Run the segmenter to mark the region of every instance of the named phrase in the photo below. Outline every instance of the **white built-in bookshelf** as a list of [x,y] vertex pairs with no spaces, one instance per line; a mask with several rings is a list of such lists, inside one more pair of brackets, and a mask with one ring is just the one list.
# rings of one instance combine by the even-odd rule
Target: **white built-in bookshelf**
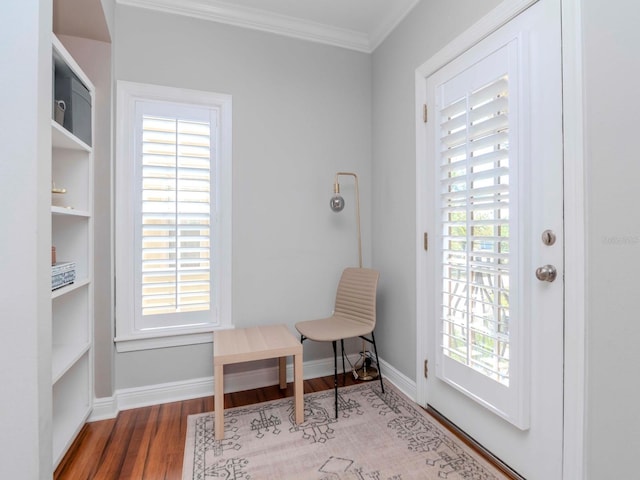
[[[52,324],[53,460],[56,467],[91,413],[93,398],[93,234],[93,148],[53,119],[55,112],[54,101],[52,97],[52,147],[51,184],[58,189],[67,190],[64,194],[52,193],[51,220],[51,243],[56,249],[57,262],[74,262],[76,275],[73,283],[51,291]],[[86,87],[92,97],[91,105],[95,105],[93,85],[54,34],[52,41],[54,66],[71,74]],[[91,108],[91,125],[94,125],[94,114]]]

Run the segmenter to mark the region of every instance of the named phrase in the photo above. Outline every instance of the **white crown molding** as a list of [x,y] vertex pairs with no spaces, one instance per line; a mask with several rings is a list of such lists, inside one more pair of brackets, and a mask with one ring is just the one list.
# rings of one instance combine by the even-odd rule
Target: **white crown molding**
[[294,17],[276,14],[265,10],[238,6],[216,0],[117,0],[118,4],[154,10],[162,12],[187,16],[286,36],[340,47],[370,54],[373,50],[369,35],[365,33],[314,22]]

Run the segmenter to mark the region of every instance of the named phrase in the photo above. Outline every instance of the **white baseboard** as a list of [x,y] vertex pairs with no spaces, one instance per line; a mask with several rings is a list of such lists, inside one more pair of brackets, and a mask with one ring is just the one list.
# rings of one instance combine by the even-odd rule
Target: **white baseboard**
[[102,420],[111,419],[116,417],[118,413],[117,405],[117,401],[115,395],[110,397],[105,397],[95,398],[93,402],[93,408],[88,420],[90,422]]
[[[123,410],[204,397],[213,395],[214,389],[213,377],[206,377],[183,381],[117,390],[112,397],[95,398],[93,406],[93,410],[89,418],[90,422],[114,418]],[[225,374],[225,393],[247,390],[278,384],[278,367],[269,367],[245,372]],[[380,366],[384,378],[388,380],[411,399],[416,399],[416,383],[380,358]],[[333,357],[320,360],[305,362],[303,368],[305,379],[317,378],[333,374]],[[289,382],[293,381],[293,365],[287,364],[287,378]],[[353,362],[357,359],[349,357]]]
[[406,376],[382,359],[380,359],[382,373],[384,378],[390,382],[410,399],[415,402],[417,397],[417,385],[415,381]]

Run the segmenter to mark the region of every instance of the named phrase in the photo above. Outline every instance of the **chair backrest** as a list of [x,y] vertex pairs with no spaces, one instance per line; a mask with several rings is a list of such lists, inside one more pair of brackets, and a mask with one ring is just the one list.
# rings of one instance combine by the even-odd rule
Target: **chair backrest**
[[374,269],[349,267],[345,269],[342,274],[338,287],[336,296],[335,311],[334,315],[347,318],[348,320],[371,326],[371,331],[374,329],[376,321],[376,305],[377,287],[379,276],[379,272]]

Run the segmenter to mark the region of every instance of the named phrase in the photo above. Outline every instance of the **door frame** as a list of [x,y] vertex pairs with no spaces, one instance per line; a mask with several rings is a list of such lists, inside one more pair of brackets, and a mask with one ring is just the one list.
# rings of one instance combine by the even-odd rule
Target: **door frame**
[[[585,237],[585,201],[582,50],[581,0],[561,0],[563,135],[563,156],[564,178],[563,182],[565,245],[564,364],[563,409],[563,478],[584,478],[585,446],[584,434],[585,410],[585,374],[586,360],[585,337],[585,260],[586,256]],[[422,161],[426,154],[423,104],[426,105],[426,79],[437,70],[469,49],[539,0],[505,0],[418,68],[415,73],[416,171],[416,259],[420,262],[424,255],[424,241],[423,232],[427,231],[424,219],[425,192],[422,188],[427,174]],[[426,381],[421,380],[428,345],[425,322],[420,321],[428,310],[425,299],[416,294],[416,358],[417,362],[416,401],[424,406],[427,400]],[[416,268],[416,291],[420,291],[428,283],[425,269]]]

